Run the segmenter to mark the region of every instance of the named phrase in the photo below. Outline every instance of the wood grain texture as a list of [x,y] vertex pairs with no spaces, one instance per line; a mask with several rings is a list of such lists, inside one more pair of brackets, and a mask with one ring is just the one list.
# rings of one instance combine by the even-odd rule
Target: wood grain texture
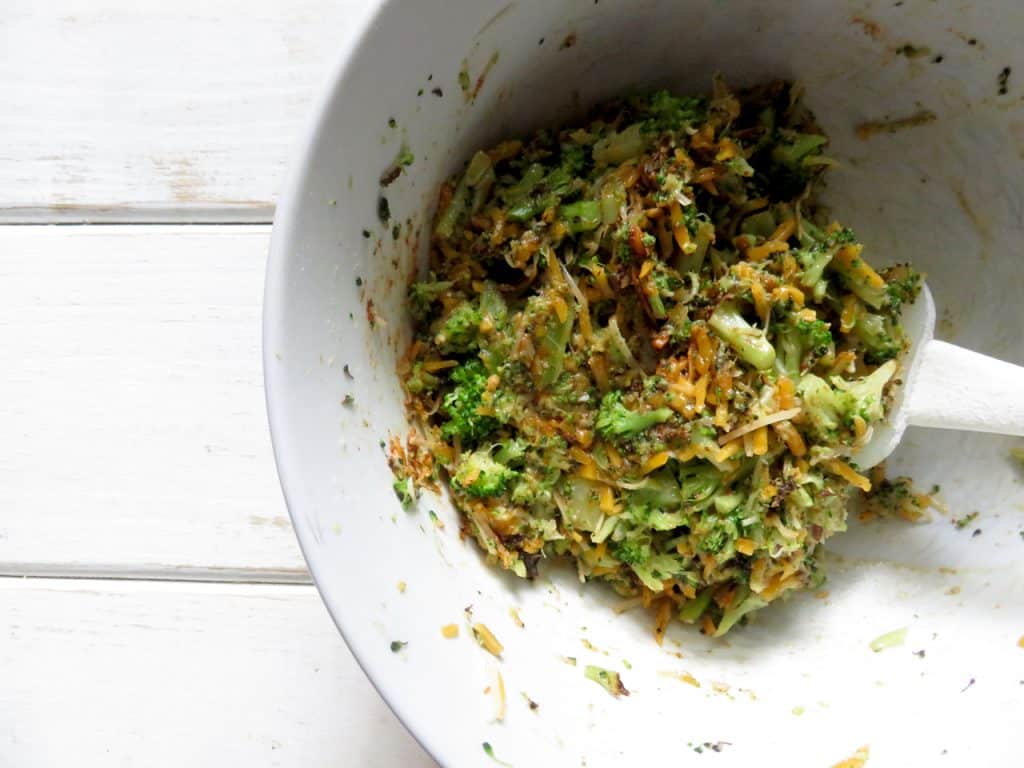
[[0,767],[47,768],[54,766],[116,766],[145,768],[301,766],[307,768],[349,766],[422,768],[435,765],[397,721],[369,683],[340,638],[312,586],[164,584],[78,580],[0,579],[0,611],[5,625],[0,642]]
[[0,574],[79,575],[303,582],[308,578],[279,489],[265,416],[260,357],[260,308],[269,226],[207,226],[17,227],[0,227],[0,357],[7,361],[0,410],[5,439],[0,451],[0,485],[5,491],[0,520]]
[[327,80],[334,62],[376,5],[368,0],[194,0],[125,2],[121,0],[8,0],[0,17],[0,99],[5,117],[0,121],[0,222],[101,221],[269,221],[291,151],[309,114],[311,98]]

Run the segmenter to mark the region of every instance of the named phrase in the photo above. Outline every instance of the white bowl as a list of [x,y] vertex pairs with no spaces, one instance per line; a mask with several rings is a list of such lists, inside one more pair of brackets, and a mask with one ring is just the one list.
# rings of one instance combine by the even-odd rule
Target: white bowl
[[[983,3],[913,0],[894,3],[748,0],[499,2],[494,0],[397,0],[385,3],[341,64],[317,111],[278,209],[267,276],[264,349],[268,407],[281,481],[304,553],[330,612],[367,673],[405,724],[439,761],[453,765],[493,765],[481,745],[514,766],[715,761],[716,765],[827,766],[870,744],[872,766],[1019,765],[1012,737],[1023,719],[1024,562],[1022,473],[1008,458],[1009,440],[912,429],[890,464],[925,488],[937,482],[953,515],[981,514],[965,531],[939,516],[929,525],[858,525],[830,542],[828,596],[798,595],[717,642],[679,625],[660,648],[653,642],[650,616],[640,610],[616,616],[608,590],[576,584],[568,570],[550,567],[532,584],[487,567],[472,541],[460,541],[457,515],[446,500],[425,497],[418,512],[401,510],[379,442],[408,431],[394,361],[410,337],[403,306],[405,285],[424,258],[437,185],[480,146],[573,116],[605,97],[658,86],[705,92],[716,70],[737,86],[779,76],[800,79],[843,167],[832,174],[826,196],[880,264],[911,259],[927,272],[939,311],[938,337],[1023,364],[1024,226],[1024,64],[1019,43],[1024,7],[1018,0]],[[417,160],[386,191],[399,239],[377,220],[379,177],[405,142]],[[925,109],[936,114],[932,123],[861,141],[853,129],[864,121],[903,117]],[[506,647],[500,663],[473,643],[462,613],[468,605]],[[583,676],[587,663],[620,671],[632,695],[616,699]],[[872,638],[907,626],[906,644],[873,654]],[[509,698],[504,723],[494,721],[498,670]],[[698,757],[690,749],[707,741],[722,752]],[[460,624],[458,639],[443,639],[441,625]],[[1015,70],[1001,95],[998,76],[1007,65]],[[469,95],[457,83],[463,65],[471,79]],[[509,616],[518,607],[525,630]],[[521,692],[541,705],[532,712]]]

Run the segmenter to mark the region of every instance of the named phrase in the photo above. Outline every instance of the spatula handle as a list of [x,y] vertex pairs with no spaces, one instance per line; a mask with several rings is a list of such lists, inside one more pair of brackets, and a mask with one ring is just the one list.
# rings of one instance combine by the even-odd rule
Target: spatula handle
[[962,430],[1024,436],[1024,368],[938,340],[929,340],[920,353],[920,362],[905,404],[909,425]]

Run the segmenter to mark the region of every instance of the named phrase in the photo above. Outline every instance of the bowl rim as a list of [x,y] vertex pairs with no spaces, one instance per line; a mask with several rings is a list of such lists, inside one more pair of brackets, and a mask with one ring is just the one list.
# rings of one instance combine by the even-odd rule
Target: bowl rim
[[429,729],[420,730],[413,726],[413,719],[403,712],[364,659],[354,632],[347,630],[342,608],[329,598],[315,557],[311,556],[315,536],[296,507],[290,463],[282,436],[287,428],[274,404],[280,397],[280,374],[276,372],[274,350],[283,339],[280,335],[281,304],[290,262],[286,244],[292,241],[301,189],[312,168],[314,157],[313,150],[325,128],[329,108],[343,90],[352,63],[368,40],[391,3],[387,0],[370,0],[373,6],[348,41],[336,55],[326,77],[319,85],[309,110],[291,150],[284,182],[275,207],[264,279],[261,326],[262,359],[264,400],[274,461],[282,493],[299,547],[321,601],[356,662],[383,701],[405,729],[434,761],[440,764],[440,744],[428,738]]

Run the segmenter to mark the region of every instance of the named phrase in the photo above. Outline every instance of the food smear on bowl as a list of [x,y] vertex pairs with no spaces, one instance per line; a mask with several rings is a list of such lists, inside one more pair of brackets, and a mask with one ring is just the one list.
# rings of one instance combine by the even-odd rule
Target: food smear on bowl
[[398,367],[423,456],[411,469],[398,460],[400,493],[409,501],[411,482],[445,481],[464,526],[496,565],[532,579],[548,560],[570,559],[583,581],[604,581],[623,596],[657,608],[658,640],[673,618],[720,637],[757,610],[794,591],[822,584],[821,543],[845,529],[849,501],[873,484],[856,466],[857,452],[885,416],[908,342],[900,325],[901,308],[917,296],[921,277],[908,265],[873,268],[854,234],[815,202],[815,189],[832,162],[824,152],[828,141],[793,85],[780,81],[733,93],[716,78],[710,96],[692,97],[661,91],[602,104],[579,126],[545,130],[474,153],[462,173],[441,185],[427,276],[409,289],[414,341]]

